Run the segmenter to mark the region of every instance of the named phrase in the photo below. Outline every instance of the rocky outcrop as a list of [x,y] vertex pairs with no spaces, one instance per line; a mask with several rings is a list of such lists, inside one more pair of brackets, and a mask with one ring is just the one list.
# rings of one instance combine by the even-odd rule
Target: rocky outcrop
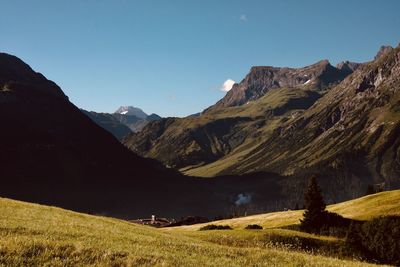
[[389,52],[393,51],[395,49],[391,46],[387,46],[383,45],[384,46],[381,46],[379,50],[374,59],[375,60],[379,59],[381,57]]
[[361,63],[352,62],[346,61],[340,62],[342,63],[337,64],[336,68],[340,70],[342,73],[346,74],[346,76],[351,74],[352,73],[359,67],[363,64]]

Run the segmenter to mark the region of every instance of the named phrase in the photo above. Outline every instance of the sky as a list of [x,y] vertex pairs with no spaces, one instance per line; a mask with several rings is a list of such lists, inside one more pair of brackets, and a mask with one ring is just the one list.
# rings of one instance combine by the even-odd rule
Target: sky
[[101,112],[114,112],[120,105],[130,105],[142,108],[147,114],[156,113],[162,116],[184,116],[196,113],[213,104],[224,96],[234,82],[241,82],[252,66],[261,65],[299,67],[308,65],[326,58],[334,65],[344,60],[363,62],[371,60],[381,45],[397,46],[400,41],[400,0],[369,1],[365,0],[278,0],[274,1],[262,0],[184,0],[180,1],[150,0],[137,1],[121,0],[82,0],[78,1],[40,0],[31,1],[21,0],[0,1],[0,51],[18,56],[33,68],[58,84],[74,104],[81,108]]

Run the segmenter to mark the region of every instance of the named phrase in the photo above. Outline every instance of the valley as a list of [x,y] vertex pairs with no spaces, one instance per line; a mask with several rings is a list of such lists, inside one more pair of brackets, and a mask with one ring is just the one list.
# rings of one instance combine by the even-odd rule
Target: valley
[[400,69],[399,18],[400,2],[395,0],[333,1],[125,1],[14,1],[0,1],[0,124],[0,267],[155,266],[400,266]]

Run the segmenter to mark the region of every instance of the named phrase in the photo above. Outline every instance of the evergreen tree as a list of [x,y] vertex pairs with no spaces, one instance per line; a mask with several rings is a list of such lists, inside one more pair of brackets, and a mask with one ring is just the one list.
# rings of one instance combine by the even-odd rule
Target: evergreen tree
[[302,222],[300,226],[302,230],[309,232],[318,232],[324,224],[326,212],[325,211],[326,205],[322,196],[320,187],[318,185],[315,176],[311,176],[308,187],[304,197],[305,211],[303,215],[303,219],[299,221]]

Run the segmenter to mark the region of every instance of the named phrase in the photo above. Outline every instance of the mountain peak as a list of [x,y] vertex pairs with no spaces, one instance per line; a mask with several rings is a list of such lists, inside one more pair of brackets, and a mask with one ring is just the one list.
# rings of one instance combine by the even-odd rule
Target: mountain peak
[[337,64],[336,67],[338,69],[345,72],[348,72],[349,74],[355,71],[362,63],[351,62],[347,60],[345,61],[343,61]]
[[395,49],[391,46],[389,45],[382,45],[379,50],[374,59],[375,60],[381,57],[389,52],[394,50]]
[[147,118],[148,115],[141,109],[136,107],[130,106],[120,106],[115,112],[115,113],[125,115],[132,115],[137,117],[143,119]]
[[206,111],[213,110],[218,108],[243,105],[249,101],[255,100],[263,96],[271,89],[289,87],[304,87],[316,89],[321,89],[326,88],[341,81],[353,71],[351,69],[343,71],[332,66],[328,60],[324,59],[317,62],[311,65],[299,68],[264,66],[254,66],[243,80],[239,83],[235,84],[229,92],[219,101],[214,105],[205,110]]

